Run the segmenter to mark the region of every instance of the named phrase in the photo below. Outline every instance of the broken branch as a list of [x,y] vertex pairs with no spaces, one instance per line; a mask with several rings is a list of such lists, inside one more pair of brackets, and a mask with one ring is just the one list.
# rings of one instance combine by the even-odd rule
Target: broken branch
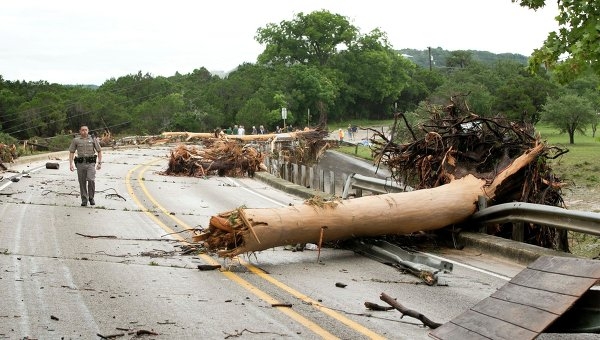
[[432,329],[434,329],[442,325],[441,323],[434,322],[422,314],[413,310],[408,309],[399,303],[394,299],[385,293],[381,293],[380,299],[387,303],[395,309],[399,311],[403,316],[405,315],[419,320],[426,326]]

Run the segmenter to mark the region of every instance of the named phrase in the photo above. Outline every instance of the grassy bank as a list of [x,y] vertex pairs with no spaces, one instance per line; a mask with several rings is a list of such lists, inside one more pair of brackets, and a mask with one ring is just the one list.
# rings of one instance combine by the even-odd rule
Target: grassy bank
[[569,182],[577,186],[589,188],[596,187],[600,187],[600,144],[599,137],[593,138],[590,132],[584,135],[577,132],[574,137],[574,144],[569,144],[569,138],[568,134],[560,134],[556,129],[546,126],[537,126],[536,129],[544,140],[549,144],[559,146],[569,150],[566,154],[554,160],[550,160],[550,164],[555,173],[564,181]]

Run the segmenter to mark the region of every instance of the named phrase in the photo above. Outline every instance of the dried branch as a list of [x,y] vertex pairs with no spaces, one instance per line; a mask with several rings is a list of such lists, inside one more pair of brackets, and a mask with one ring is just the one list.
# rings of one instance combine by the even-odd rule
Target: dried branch
[[441,323],[438,323],[431,320],[424,315],[420,313],[410,309],[408,309],[399,303],[394,299],[385,293],[381,293],[380,299],[396,309],[402,314],[402,317],[406,315],[407,316],[420,320],[424,325],[432,329],[434,329],[442,325]]

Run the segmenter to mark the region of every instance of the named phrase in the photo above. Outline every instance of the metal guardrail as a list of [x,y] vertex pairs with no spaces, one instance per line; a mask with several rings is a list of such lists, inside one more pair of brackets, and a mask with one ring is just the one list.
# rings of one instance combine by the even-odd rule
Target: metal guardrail
[[519,202],[501,204],[485,208],[477,212],[472,215],[470,221],[476,223],[495,223],[526,222],[549,226],[593,235],[600,236],[600,213],[571,210],[564,209],[559,207],[538,204]]
[[[556,228],[600,236],[600,213],[589,212],[573,210],[569,210],[558,207],[538,204],[519,202],[508,203],[482,208],[471,216],[470,222],[481,224],[496,223],[507,223],[524,222],[533,223],[541,225],[552,226]],[[366,190],[380,194],[409,191],[413,189],[409,187],[399,186],[390,180],[386,180],[357,174],[353,174],[347,178],[342,196],[343,200],[347,198],[349,193],[350,188],[361,190]]]
[[[341,198],[345,200],[348,196],[351,188],[356,189],[360,192],[364,190],[379,194],[404,192],[412,190],[412,188],[399,185],[391,179],[382,179],[373,177],[365,176],[359,174],[353,173],[346,180]],[[357,198],[361,196],[361,194],[357,194]]]

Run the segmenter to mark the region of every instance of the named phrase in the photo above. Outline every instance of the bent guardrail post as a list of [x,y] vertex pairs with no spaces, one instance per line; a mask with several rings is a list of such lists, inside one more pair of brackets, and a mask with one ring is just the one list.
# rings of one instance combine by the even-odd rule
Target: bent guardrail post
[[470,219],[470,222],[477,223],[495,223],[526,222],[550,226],[557,228],[599,236],[600,236],[600,213],[571,210],[558,207],[531,203],[517,202],[495,205],[481,210],[473,214]]
[[363,255],[380,262],[389,265],[405,270],[417,277],[427,284],[432,285],[438,284],[439,278],[437,274],[441,271],[447,272],[451,272],[453,268],[453,264],[446,261],[441,261],[419,254],[412,253],[405,250],[398,246],[382,240],[354,240],[351,244],[352,250],[359,254]]

